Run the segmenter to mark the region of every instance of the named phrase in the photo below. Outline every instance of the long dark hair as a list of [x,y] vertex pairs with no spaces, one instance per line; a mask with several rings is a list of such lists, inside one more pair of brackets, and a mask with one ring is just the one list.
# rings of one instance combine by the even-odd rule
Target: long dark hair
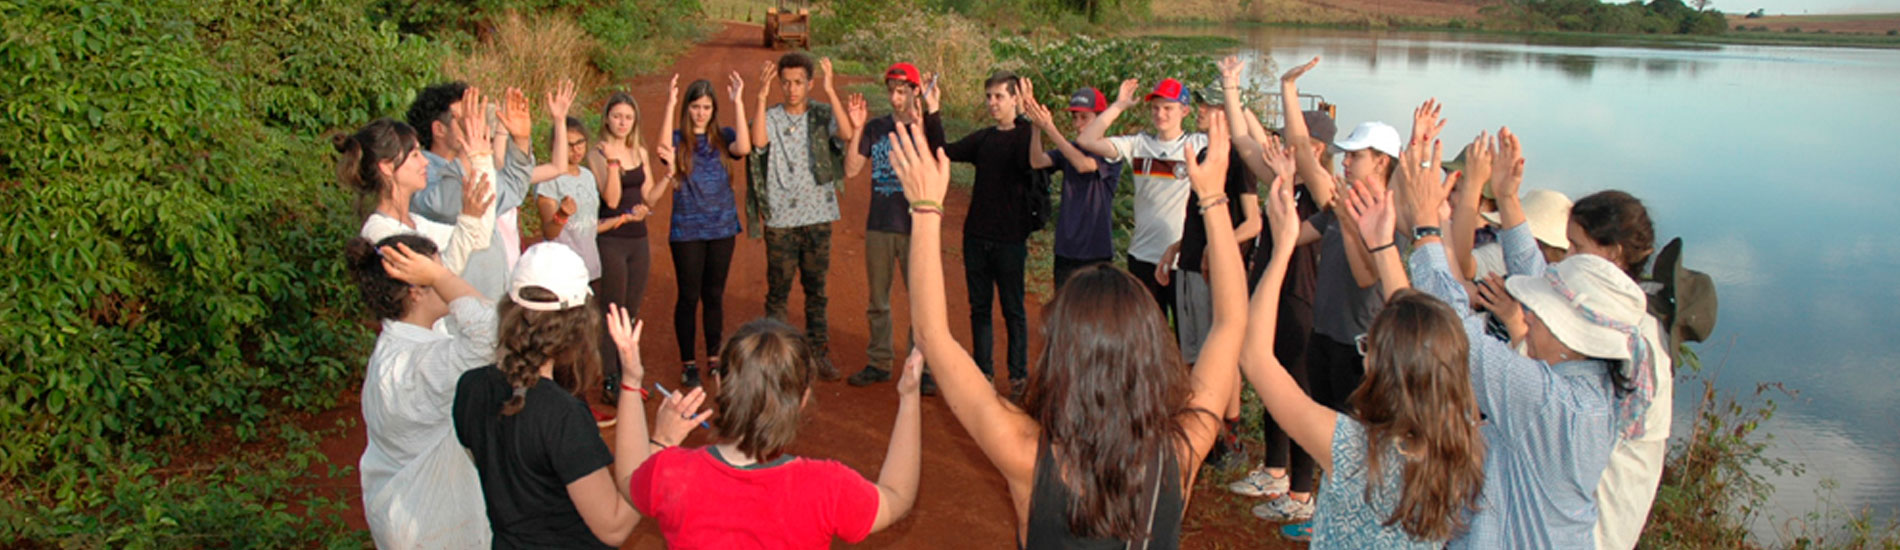
[[784,323],[766,318],[746,323],[728,340],[721,355],[722,364],[730,371],[714,401],[719,413],[712,421],[722,441],[735,443],[740,451],[760,461],[769,461],[778,458],[795,437],[801,421],[804,398],[816,372],[810,347],[797,331]]
[[340,184],[359,193],[358,208],[360,214],[367,213],[393,184],[380,170],[380,162],[393,161],[399,167],[405,162],[410,152],[418,147],[417,132],[407,124],[387,117],[373,121],[351,134],[337,134],[332,139],[333,145],[339,154],[336,169]]
[[[1188,404],[1192,386],[1174,338],[1153,305],[1153,296],[1132,275],[1113,267],[1095,266],[1074,273],[1044,312],[1045,349],[1025,393],[1023,407],[1042,427],[1063,480],[1075,497],[1067,504],[1070,531],[1084,536],[1139,540],[1149,537],[1141,512],[1144,473],[1163,466],[1156,458],[1170,452],[1179,457],[1189,443],[1179,421]],[[1165,474],[1186,476],[1186,469]]]
[[1409,288],[1394,293],[1374,320],[1367,334],[1370,346],[1364,380],[1347,400],[1355,418],[1365,425],[1367,481],[1364,498],[1369,502],[1388,466],[1382,462],[1390,446],[1401,444],[1407,458],[1399,467],[1403,486],[1392,514],[1381,525],[1396,525],[1417,540],[1449,540],[1466,529],[1465,514],[1476,510],[1484,479],[1484,441],[1478,425],[1478,409],[1469,374],[1469,342],[1458,317],[1446,303]]
[[420,235],[408,233],[388,237],[379,242],[374,243],[362,237],[353,238],[346,244],[345,257],[348,269],[365,304],[378,319],[391,319],[400,318],[407,312],[411,285],[389,276],[383,264],[383,258],[378,250],[383,247],[393,247],[399,244],[405,245],[418,254],[433,256],[438,250],[434,242]]
[[[676,149],[675,172],[682,177],[691,173],[694,154],[697,149],[697,141],[694,137],[690,114],[690,105],[699,98],[710,98],[713,108],[707,124],[706,132],[708,145],[715,153],[715,158],[724,159],[727,148],[727,142],[718,128],[719,99],[711,81],[704,79],[693,81],[686,89],[677,117],[677,126],[683,139]],[[670,135],[663,139],[673,139]]]
[[[500,414],[507,416],[518,413],[525,405],[526,390],[538,383],[540,366],[550,361],[554,363],[553,378],[559,385],[578,396],[583,389],[592,387],[599,381],[601,366],[598,344],[601,314],[595,300],[590,296],[585,306],[552,311],[537,311],[519,307],[512,298],[500,300],[498,337],[499,343],[498,366],[516,392],[503,406]],[[537,286],[520,289],[522,299],[538,302],[551,302],[559,300],[552,291]]]
[[1570,212],[1570,221],[1578,224],[1593,241],[1603,245],[1620,247],[1620,258],[1608,258],[1635,280],[1641,280],[1641,272],[1653,250],[1655,239],[1653,224],[1646,208],[1641,201],[1628,193],[1617,190],[1606,190],[1587,196],[1575,202]]

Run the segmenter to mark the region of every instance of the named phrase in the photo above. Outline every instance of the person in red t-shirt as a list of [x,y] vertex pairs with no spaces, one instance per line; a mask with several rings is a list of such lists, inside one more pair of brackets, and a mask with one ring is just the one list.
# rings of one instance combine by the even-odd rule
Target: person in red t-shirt
[[795,329],[777,321],[762,318],[741,327],[722,349],[722,363],[729,370],[718,396],[714,426],[719,438],[716,444],[694,449],[676,447],[663,450],[638,467],[629,481],[631,500],[638,511],[656,520],[670,548],[828,548],[834,536],[855,544],[906,515],[914,502],[920,473],[921,443],[919,392],[922,352],[912,351],[898,386],[900,398],[897,419],[879,479],[874,484],[840,462],[791,456],[782,451],[794,441],[816,372],[813,351]]

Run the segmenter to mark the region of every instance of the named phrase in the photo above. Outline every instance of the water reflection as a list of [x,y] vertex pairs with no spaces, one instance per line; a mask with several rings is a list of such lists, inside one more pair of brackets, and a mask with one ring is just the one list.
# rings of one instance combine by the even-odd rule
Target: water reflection
[[[1301,81],[1302,91],[1322,94],[1339,105],[1342,126],[1369,120],[1406,121],[1419,101],[1434,96],[1447,103],[1447,149],[1480,131],[1507,124],[1527,140],[1527,187],[1552,188],[1576,198],[1608,187],[1624,189],[1644,199],[1656,221],[1659,240],[1683,236],[1687,265],[1714,275],[1721,299],[1720,321],[1711,340],[1697,348],[1721,392],[1747,397],[1759,382],[1784,382],[1800,394],[1778,400],[1781,412],[1766,430],[1775,435],[1771,455],[1810,466],[1807,477],[1782,481],[1767,516],[1801,519],[1821,505],[1813,494],[1821,479],[1836,479],[1835,506],[1870,506],[1876,518],[1891,518],[1900,508],[1900,404],[1894,368],[1900,365],[1900,284],[1900,218],[1891,214],[1900,197],[1891,137],[1900,124],[1900,51],[1661,44],[1592,38],[1572,39],[1256,28],[1186,30],[1239,36],[1258,55],[1284,67],[1322,54],[1327,61]],[[1685,428],[1700,388],[1685,384],[1678,396],[1678,426]],[[1777,542],[1773,526],[1758,525],[1764,543]],[[1265,71],[1250,78],[1274,79]]]

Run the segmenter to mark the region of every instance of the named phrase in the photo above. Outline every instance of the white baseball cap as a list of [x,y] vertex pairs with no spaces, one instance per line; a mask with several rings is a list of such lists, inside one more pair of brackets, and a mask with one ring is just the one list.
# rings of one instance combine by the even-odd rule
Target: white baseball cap
[[1359,125],[1345,138],[1336,142],[1332,145],[1339,150],[1348,152],[1370,148],[1393,157],[1398,157],[1401,153],[1403,144],[1397,130],[1393,126],[1380,122],[1367,122]]
[[[529,247],[521,256],[514,267],[509,293],[510,297],[517,306],[534,311],[556,311],[585,305],[592,292],[589,281],[587,268],[582,258],[565,244],[554,242],[543,242]],[[524,299],[521,294],[522,288],[539,287],[554,293],[557,298],[553,301],[539,301]]]
[[[1567,251],[1571,247],[1567,237],[1568,220],[1573,201],[1560,192],[1543,189],[1527,191],[1521,201],[1531,232],[1535,239],[1547,245]],[[1500,214],[1493,212],[1484,212],[1479,215],[1494,225],[1502,224]]]

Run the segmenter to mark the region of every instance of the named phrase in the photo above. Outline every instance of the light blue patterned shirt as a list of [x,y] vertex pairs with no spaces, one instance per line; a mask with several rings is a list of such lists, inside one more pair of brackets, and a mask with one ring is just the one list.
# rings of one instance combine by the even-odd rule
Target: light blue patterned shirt
[[[454,224],[462,208],[462,191],[465,178],[461,164],[424,149],[423,154],[428,161],[426,187],[413,196],[410,206],[410,212],[440,223]],[[497,225],[488,247],[471,253],[461,277],[485,297],[494,300],[504,295],[510,276],[505,247],[507,242],[501,236],[501,230],[518,230]],[[492,183],[495,200],[492,208],[499,214],[521,205],[529,191],[529,175],[534,163],[532,155],[515,147],[513,139],[509,139],[506,153]]]
[[[1486,440],[1485,481],[1478,512],[1471,517],[1468,532],[1448,545],[1449,549],[1593,548],[1593,529],[1597,519],[1596,488],[1616,442],[1613,426],[1613,386],[1604,361],[1586,359],[1551,365],[1515,353],[1506,344],[1485,334],[1483,317],[1470,311],[1468,294],[1450,272],[1443,246],[1433,243],[1418,247],[1412,254],[1409,270],[1414,287],[1448,302],[1461,315],[1470,343],[1471,378],[1480,409],[1488,418],[1481,430]],[[1510,240],[1532,238],[1522,224],[1499,235],[1505,246],[1507,266],[1513,274],[1526,274],[1543,263],[1542,257],[1528,258],[1537,248],[1516,246]]]
[[1381,474],[1378,486],[1370,492],[1366,490],[1370,479],[1367,458],[1369,444],[1364,426],[1356,420],[1342,414],[1338,415],[1332,439],[1332,464],[1327,465],[1325,477],[1320,485],[1313,523],[1313,535],[1310,548],[1314,550],[1339,549],[1399,549],[1432,550],[1444,547],[1444,541],[1420,541],[1407,534],[1399,524],[1384,525],[1395,509],[1403,490],[1403,471],[1408,461],[1400,454],[1396,445],[1386,445],[1381,459]]

